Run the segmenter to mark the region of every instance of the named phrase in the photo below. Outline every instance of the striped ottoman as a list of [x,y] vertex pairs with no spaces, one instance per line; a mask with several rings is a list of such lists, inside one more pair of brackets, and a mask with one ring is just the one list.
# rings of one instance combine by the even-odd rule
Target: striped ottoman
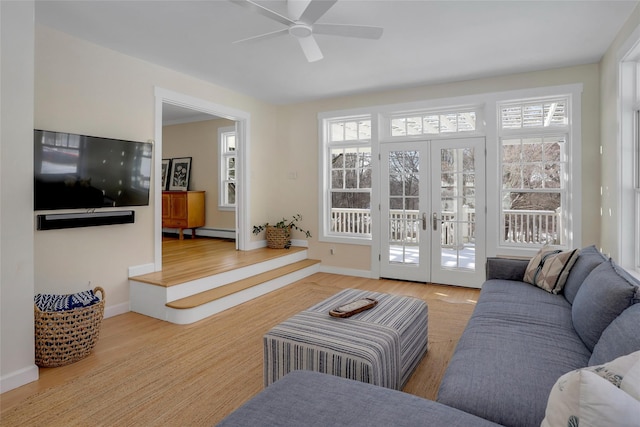
[[[333,296],[275,326],[264,337],[264,386],[268,386],[289,372],[296,370],[307,370],[325,373],[399,390],[404,386],[427,349],[427,327],[428,309],[426,303],[420,299],[352,289],[346,289]],[[331,309],[365,297],[376,298],[378,306],[348,318],[332,318],[328,313]]]

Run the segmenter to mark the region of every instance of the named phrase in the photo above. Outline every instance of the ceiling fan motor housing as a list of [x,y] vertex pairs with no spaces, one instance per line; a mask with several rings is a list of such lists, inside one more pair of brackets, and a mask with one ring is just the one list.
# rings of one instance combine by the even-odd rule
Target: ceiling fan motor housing
[[312,33],[312,27],[309,25],[302,23],[297,23],[289,27],[289,34],[299,38],[309,37]]

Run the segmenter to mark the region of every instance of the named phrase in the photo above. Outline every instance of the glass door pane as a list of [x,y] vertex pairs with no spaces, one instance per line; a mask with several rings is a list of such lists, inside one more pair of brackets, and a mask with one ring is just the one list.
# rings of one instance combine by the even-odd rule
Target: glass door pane
[[429,145],[424,141],[381,144],[380,151],[381,162],[380,211],[380,277],[425,282],[429,281],[429,269],[431,265],[431,232],[425,220],[431,201],[429,195]]
[[441,164],[440,181],[441,227],[440,238],[440,263],[443,268],[466,269],[474,270],[476,265],[475,248],[475,154],[474,147],[468,148],[444,148],[440,150],[440,160]]
[[484,138],[469,138],[437,141],[432,141],[431,166],[431,229],[434,234],[431,243],[433,257],[431,271],[431,281],[438,283],[478,287],[483,283],[485,274],[485,205]]
[[419,175],[420,155],[418,151],[390,151],[389,156],[389,168],[388,172],[389,182],[389,210],[387,219],[389,230],[389,246],[388,259],[391,264],[419,264],[420,259],[419,246],[419,213],[420,179]]

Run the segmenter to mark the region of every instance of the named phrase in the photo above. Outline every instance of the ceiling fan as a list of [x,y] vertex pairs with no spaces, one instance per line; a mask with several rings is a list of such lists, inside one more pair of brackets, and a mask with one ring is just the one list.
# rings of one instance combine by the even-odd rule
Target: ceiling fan
[[338,0],[287,0],[288,18],[251,0],[228,0],[233,3],[247,8],[261,15],[287,26],[287,28],[239,40],[234,43],[262,40],[285,35],[291,35],[297,39],[308,61],[313,62],[324,58],[314,36],[316,34],[372,39],[378,39],[382,36],[383,28],[371,26],[316,23]]

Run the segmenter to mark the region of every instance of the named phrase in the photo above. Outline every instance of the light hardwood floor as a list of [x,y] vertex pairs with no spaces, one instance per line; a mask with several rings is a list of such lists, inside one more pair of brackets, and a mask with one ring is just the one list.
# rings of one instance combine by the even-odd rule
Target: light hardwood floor
[[403,391],[434,400],[444,370],[474,306],[479,291],[475,289],[386,280],[377,280],[318,273],[301,281],[191,325],[176,325],[134,313],[128,313],[104,320],[100,338],[94,351],[89,357],[66,367],[40,369],[40,380],[1,395],[0,424],[5,425],[134,425],[155,426],[214,425],[262,389],[262,338],[265,332],[281,321],[345,288],[356,288],[423,298],[429,306],[429,350]]
[[292,247],[288,249],[277,249],[263,248],[247,251],[235,251],[235,242],[229,240],[212,238],[201,238],[180,240],[176,238],[163,238],[162,247],[162,271],[141,275],[134,278],[138,281],[167,287],[240,268],[269,260],[306,249],[301,247]]

